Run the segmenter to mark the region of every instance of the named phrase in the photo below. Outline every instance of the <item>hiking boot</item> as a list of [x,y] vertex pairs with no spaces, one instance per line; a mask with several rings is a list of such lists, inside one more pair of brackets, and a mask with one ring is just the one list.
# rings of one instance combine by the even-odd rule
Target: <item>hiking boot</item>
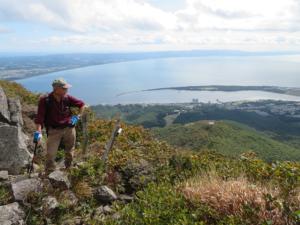
[[68,170],[72,168],[75,168],[73,167],[72,166],[72,161],[65,161],[65,169]]

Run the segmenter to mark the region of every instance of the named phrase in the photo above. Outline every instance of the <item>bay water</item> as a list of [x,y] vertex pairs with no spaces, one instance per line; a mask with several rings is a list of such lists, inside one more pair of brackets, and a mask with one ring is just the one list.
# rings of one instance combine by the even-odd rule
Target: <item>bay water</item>
[[[82,100],[87,104],[107,104],[130,103],[164,103],[191,102],[193,98],[198,98],[200,102],[214,102],[218,99],[223,102],[229,101],[242,100],[273,99],[292,100],[299,101],[300,97],[259,91],[221,92],[197,91],[181,91],[171,90],[149,91],[140,91],[150,89],[170,87],[198,86],[211,85],[271,86],[294,87],[300,87],[300,55],[287,56],[216,57],[174,58],[157,59],[123,62],[93,66],[69,70],[18,80],[16,82],[26,86],[27,90],[41,92],[52,91],[52,81],[59,77],[64,78],[70,84],[74,86],[69,89],[68,94]],[[128,93],[123,95],[117,96],[122,93]]]

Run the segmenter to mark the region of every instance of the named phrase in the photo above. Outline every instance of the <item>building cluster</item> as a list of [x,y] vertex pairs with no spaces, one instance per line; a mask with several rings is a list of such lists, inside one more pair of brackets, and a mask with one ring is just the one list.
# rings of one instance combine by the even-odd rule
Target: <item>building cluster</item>
[[271,105],[267,107],[271,110],[272,113],[282,115],[282,114],[291,113],[289,114],[294,115],[298,112],[296,111],[300,112],[300,103],[298,103],[296,104],[277,105]]
[[[224,107],[227,109],[235,109],[244,110],[250,112],[255,112],[261,115],[266,116],[271,116],[271,114],[283,115],[284,114],[288,113],[297,117],[300,112],[300,103],[290,104],[283,104],[277,105],[274,103],[268,103],[267,101],[265,105],[256,106],[251,104],[251,102],[244,104],[246,103],[232,102],[227,102],[225,103],[217,103],[216,105],[219,107]],[[259,100],[255,102],[264,102],[264,100]],[[269,111],[271,113],[269,113],[265,111]]]
[[141,105],[142,107],[153,106],[179,106],[184,108],[193,109],[194,105],[190,103],[130,103],[128,104],[101,104],[104,106],[108,105],[111,106],[115,106],[120,105],[124,106],[131,105]]

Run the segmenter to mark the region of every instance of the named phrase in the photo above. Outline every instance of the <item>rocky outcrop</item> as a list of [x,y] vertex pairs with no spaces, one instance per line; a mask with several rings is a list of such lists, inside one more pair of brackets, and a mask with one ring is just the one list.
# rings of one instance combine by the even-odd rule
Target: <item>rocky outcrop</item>
[[21,110],[21,104],[19,98],[8,98],[8,102],[10,115],[10,124],[14,126],[23,126],[23,120]]
[[7,170],[10,175],[17,175],[24,166],[25,161],[27,161],[31,159],[33,155],[28,151],[26,146],[27,138],[22,132],[20,127],[2,123],[0,126],[0,170]]
[[8,224],[6,225],[15,224],[21,224],[18,222],[24,219],[26,215],[25,212],[18,203],[13,203],[8,205],[0,206],[0,224]]
[[26,199],[29,192],[31,191],[35,193],[41,193],[43,184],[40,178],[29,178],[21,177],[21,178],[11,181],[13,182],[8,183],[8,188],[12,191],[15,201],[21,202],[25,200]]
[[24,161],[28,161],[32,158],[32,154],[27,150],[28,137],[21,131],[23,123],[21,108],[20,100],[17,98],[7,98],[3,91],[2,87],[0,85],[0,170],[4,170],[8,171],[9,175],[17,175],[24,166]]
[[11,122],[10,121],[10,114],[8,108],[8,102],[5,94],[1,86],[0,87],[0,122],[7,123]]

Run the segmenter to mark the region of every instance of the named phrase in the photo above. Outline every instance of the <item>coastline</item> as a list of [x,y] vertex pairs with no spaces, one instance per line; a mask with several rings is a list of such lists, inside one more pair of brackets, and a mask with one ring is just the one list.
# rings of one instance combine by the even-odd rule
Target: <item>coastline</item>
[[288,95],[300,97],[300,88],[292,87],[267,86],[247,86],[225,85],[209,85],[207,86],[197,86],[175,87],[168,87],[152,89],[148,89],[135,91],[121,93],[116,95],[116,99],[117,98],[122,95],[139,92],[152,91],[168,90],[185,91],[218,91],[229,92],[250,91],[261,91]]

